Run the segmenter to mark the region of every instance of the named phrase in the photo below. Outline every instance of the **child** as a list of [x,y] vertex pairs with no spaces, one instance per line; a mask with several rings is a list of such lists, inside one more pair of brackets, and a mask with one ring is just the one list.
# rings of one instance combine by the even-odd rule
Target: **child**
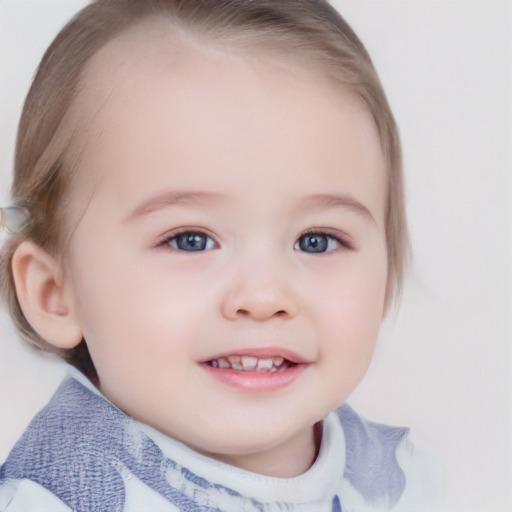
[[46,53],[27,98],[19,129],[12,206],[2,209],[2,225],[12,235],[2,252],[2,288],[13,318],[22,335],[39,348],[60,354],[73,368],[51,401],[35,418],[0,470],[0,510],[95,511],[278,511],[438,511],[430,460],[413,446],[407,430],[366,422],[344,403],[369,366],[382,318],[400,290],[407,244],[398,133],[368,53],[347,24],[323,0],[95,0],[64,28]]

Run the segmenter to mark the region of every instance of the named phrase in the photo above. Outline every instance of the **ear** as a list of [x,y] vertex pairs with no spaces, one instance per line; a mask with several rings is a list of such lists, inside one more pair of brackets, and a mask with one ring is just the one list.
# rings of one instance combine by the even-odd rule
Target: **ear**
[[63,270],[61,263],[38,245],[28,241],[21,244],[13,254],[12,263],[12,269],[18,300],[26,320],[40,336],[50,344],[62,349],[69,349],[78,345],[82,340],[83,335],[77,318],[75,314],[72,287]]

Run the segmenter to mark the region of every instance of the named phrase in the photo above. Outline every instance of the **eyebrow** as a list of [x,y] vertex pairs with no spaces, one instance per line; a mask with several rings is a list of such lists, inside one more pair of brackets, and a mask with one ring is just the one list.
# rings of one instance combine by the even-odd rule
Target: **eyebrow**
[[368,207],[359,201],[352,197],[347,195],[329,194],[315,194],[306,197],[301,203],[301,209],[304,207],[316,209],[316,208],[321,209],[341,208],[353,212],[364,219],[369,220],[376,224],[376,220]]
[[181,205],[198,204],[213,204],[222,202],[225,198],[225,194],[199,191],[173,190],[163,192],[150,197],[137,206],[123,221],[128,222],[140,217],[142,217],[159,210],[169,207]]
[[[179,191],[172,190],[157,194],[145,200],[134,209],[123,221],[128,222],[155,212],[172,206],[202,204],[214,204],[226,201],[226,195],[216,192],[197,191],[177,190]],[[376,224],[376,221],[370,210],[364,204],[350,196],[346,195],[330,194],[314,194],[308,196],[300,201],[299,206],[300,210],[307,209],[334,209],[339,208],[353,212],[364,219],[369,220]]]

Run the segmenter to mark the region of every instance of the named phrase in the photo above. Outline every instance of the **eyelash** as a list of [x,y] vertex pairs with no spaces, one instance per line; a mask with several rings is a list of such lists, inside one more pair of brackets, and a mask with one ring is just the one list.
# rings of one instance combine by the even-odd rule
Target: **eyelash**
[[[213,238],[213,237],[206,233],[202,230],[196,229],[183,229],[166,234],[164,237],[155,244],[156,247],[167,248],[180,251],[187,252],[200,252],[213,249],[218,248],[218,244]],[[191,250],[181,249],[178,246],[174,247],[170,244],[174,241],[178,241],[179,237],[188,235],[191,236],[204,237],[208,239],[206,242],[207,246],[196,250]],[[208,246],[208,240],[213,242],[213,246]]]
[[[308,230],[300,235],[294,245],[294,250],[301,250],[300,245],[301,240],[306,237],[317,238],[323,238],[327,239],[327,245],[324,250],[312,251],[302,251],[311,254],[325,254],[340,249],[351,250],[354,248],[351,242],[347,238],[346,236],[342,236],[339,232],[335,234],[326,230],[317,229],[315,230]],[[338,246],[329,248],[329,242],[333,242]]]
[[[201,230],[197,229],[183,229],[166,234],[163,238],[156,243],[154,247],[169,248],[175,250],[186,252],[201,252],[218,248],[218,244],[213,237]],[[331,252],[338,249],[353,250],[353,244],[347,240],[347,237],[342,236],[338,233],[334,234],[326,230],[319,230],[309,230],[302,233],[297,239],[293,247],[296,250],[311,254],[322,254]],[[202,238],[204,243],[197,248],[188,250],[179,247],[179,239],[186,236]],[[308,237],[317,241],[313,243],[313,251],[306,251],[301,245],[301,241]],[[316,250],[316,243],[320,243],[319,250]],[[332,248],[332,241],[337,245]],[[174,241],[175,246],[171,245]]]

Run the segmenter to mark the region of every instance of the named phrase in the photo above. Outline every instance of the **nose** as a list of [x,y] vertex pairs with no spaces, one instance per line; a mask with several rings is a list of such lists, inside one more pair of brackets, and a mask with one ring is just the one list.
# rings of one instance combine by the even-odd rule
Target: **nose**
[[229,320],[235,320],[241,318],[249,318],[259,322],[276,317],[286,319],[293,319],[299,313],[298,301],[289,278],[284,272],[274,268],[269,268],[261,263],[238,269],[233,276],[230,285],[225,294],[222,303],[222,315]]

